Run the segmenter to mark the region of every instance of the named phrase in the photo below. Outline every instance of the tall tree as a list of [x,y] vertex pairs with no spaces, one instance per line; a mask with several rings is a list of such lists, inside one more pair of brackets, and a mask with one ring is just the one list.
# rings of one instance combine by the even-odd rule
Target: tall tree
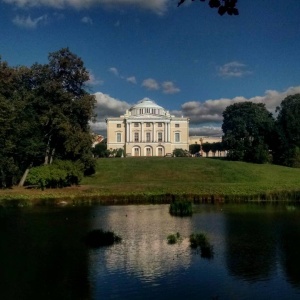
[[95,98],[86,92],[84,83],[89,79],[89,75],[81,59],[66,48],[49,54],[49,63],[44,65],[35,64],[31,68],[21,67],[12,68],[5,62],[0,61],[0,183],[0,187],[8,187],[15,183],[23,175],[19,184],[23,184],[30,165],[36,166],[51,163],[54,157],[65,160],[81,161],[87,174],[93,171],[94,163],[91,150],[92,140],[89,123],[94,117]]
[[300,94],[294,94],[296,95],[287,96],[281,103],[279,107],[277,107],[278,117],[277,116],[276,126],[278,137],[275,149],[275,162],[284,165],[296,167],[300,167]]
[[[226,13],[229,15],[239,15],[239,12],[236,6],[237,2],[237,0],[209,0],[208,3],[211,8],[218,8],[218,12],[221,16],[225,14]],[[183,4],[187,0],[179,0],[177,5],[178,7]],[[205,0],[200,0],[200,2],[205,2]],[[196,0],[191,0],[194,1]]]
[[92,157],[91,148],[92,138],[89,125],[89,121],[93,121],[95,100],[94,96],[87,93],[85,89],[85,82],[89,79],[89,75],[81,59],[70,51],[67,47],[58,51],[49,54],[49,63],[46,65],[36,65],[33,67],[32,82],[37,94],[36,103],[36,108],[40,116],[40,123],[44,132],[45,154],[44,164],[51,163],[54,156],[62,159],[77,160],[81,160],[88,169],[91,162],[90,157]]
[[224,145],[228,151],[227,157],[232,160],[238,160],[259,163],[263,163],[269,161],[270,157],[269,153],[271,146],[272,135],[274,131],[274,120],[271,113],[268,112],[264,104],[260,103],[244,102],[236,103],[227,107],[223,113],[224,121],[223,119],[222,129],[224,133],[223,139]]

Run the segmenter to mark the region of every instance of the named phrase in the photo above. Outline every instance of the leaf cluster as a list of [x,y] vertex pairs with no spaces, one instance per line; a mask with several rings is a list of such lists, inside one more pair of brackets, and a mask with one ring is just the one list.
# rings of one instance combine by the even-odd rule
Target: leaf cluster
[[73,185],[78,185],[83,177],[83,168],[84,170],[83,164],[78,161],[76,162],[56,160],[53,164],[49,165],[45,165],[31,168],[28,176],[26,181],[26,185],[30,185],[37,186],[42,189],[47,188],[60,188]]
[[89,122],[94,120],[95,97],[87,92],[85,88],[85,82],[89,79],[89,75],[80,57],[74,54],[66,47],[58,51],[49,54],[49,63],[41,65],[36,63],[30,67],[11,67],[0,59],[0,187],[8,187],[16,184],[25,170],[32,166],[38,166],[44,164],[50,164],[55,159],[75,161],[79,160],[83,163],[86,173],[92,173],[95,168],[91,150],[92,140]]
[[[226,13],[229,15],[239,15],[239,12],[236,6],[237,2],[237,0],[209,0],[208,3],[211,9],[212,8],[217,8],[218,10],[218,14],[222,16]],[[178,2],[178,6],[179,6],[185,2],[187,0],[181,0]],[[205,2],[205,0],[200,0],[200,2]],[[191,1],[196,1],[194,0],[193,0]]]

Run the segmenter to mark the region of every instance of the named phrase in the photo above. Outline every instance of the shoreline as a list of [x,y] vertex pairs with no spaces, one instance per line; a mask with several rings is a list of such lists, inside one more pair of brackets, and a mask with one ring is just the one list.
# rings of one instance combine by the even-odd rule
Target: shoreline
[[93,189],[87,186],[79,186],[77,187],[70,187],[58,189],[47,189],[43,191],[38,189],[15,188],[8,190],[0,190],[0,206],[5,207],[45,206],[62,206],[66,205],[70,206],[91,205],[117,205],[140,204],[168,204],[174,201],[184,200],[189,201],[195,204],[215,204],[238,203],[264,203],[268,204],[293,203],[300,203],[300,190],[278,191],[273,191],[261,192],[250,194],[225,194],[189,193],[185,192],[179,193],[152,193],[148,192],[140,193],[123,193],[125,194],[102,193],[101,190]]

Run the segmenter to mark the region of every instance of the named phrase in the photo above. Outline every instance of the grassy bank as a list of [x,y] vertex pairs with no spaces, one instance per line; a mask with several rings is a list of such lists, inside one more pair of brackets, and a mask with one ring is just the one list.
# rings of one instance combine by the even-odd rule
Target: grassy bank
[[16,188],[9,190],[0,190],[0,201],[4,203],[13,201],[27,201],[41,203],[71,201],[75,203],[89,202],[122,203],[151,202],[156,203],[167,203],[175,199],[185,199],[195,202],[219,202],[269,201],[300,200],[300,169],[290,168],[272,165],[262,165],[239,162],[231,162],[217,159],[197,158],[156,158],[132,158],[98,159],[97,164],[97,172],[93,176],[84,178],[80,187],[75,187],[54,190],[50,189],[45,191]]

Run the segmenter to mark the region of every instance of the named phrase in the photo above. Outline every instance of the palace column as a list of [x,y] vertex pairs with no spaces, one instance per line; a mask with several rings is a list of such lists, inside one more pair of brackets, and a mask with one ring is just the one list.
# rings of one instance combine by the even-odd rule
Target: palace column
[[143,127],[144,123],[145,122],[141,122],[141,133],[140,142],[143,142],[144,140],[144,125]]
[[166,122],[164,122],[164,142],[167,142],[168,138],[168,127]]

